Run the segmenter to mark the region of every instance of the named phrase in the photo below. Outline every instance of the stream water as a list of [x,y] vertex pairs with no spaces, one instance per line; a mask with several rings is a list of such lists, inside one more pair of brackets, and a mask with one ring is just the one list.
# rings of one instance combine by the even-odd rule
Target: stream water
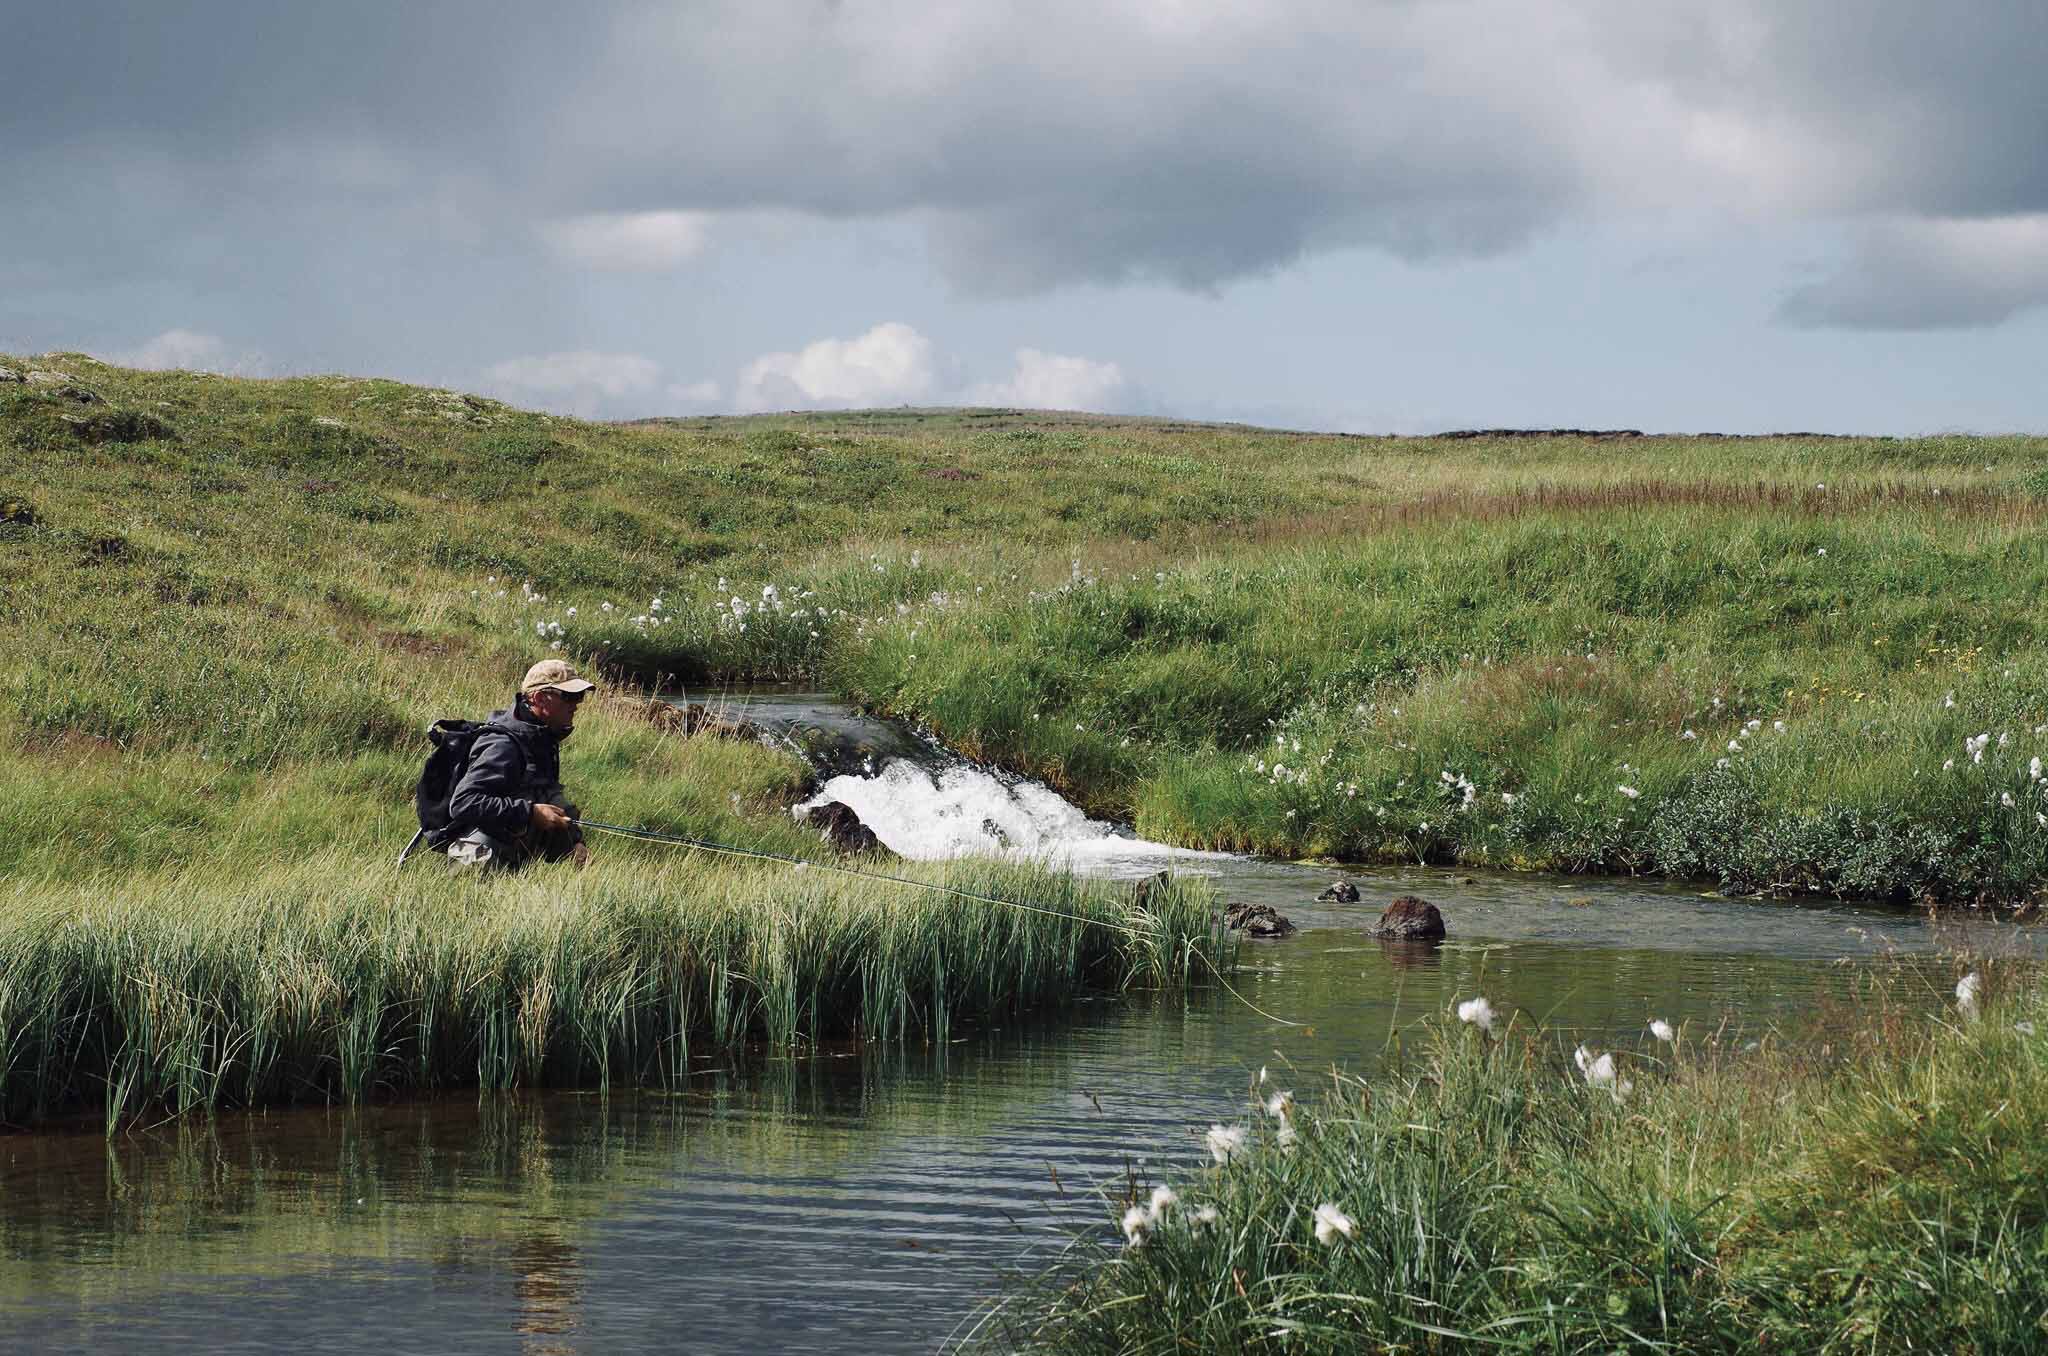
[[[1365,898],[1351,906],[1314,903],[1332,870],[1168,850],[1088,820],[1042,787],[989,775],[804,693],[750,696],[741,712],[839,771],[823,794],[852,804],[887,843],[910,856],[997,849],[1068,859],[1085,871],[1135,877],[1164,867],[1213,875],[1225,899],[1275,904],[1303,929],[1293,938],[1246,945],[1237,989],[1265,1011],[1306,1025],[1283,1027],[1224,994],[1094,1001],[1058,1019],[975,1033],[944,1046],[830,1054],[709,1075],[674,1093],[534,1094],[342,1110],[244,1114],[156,1127],[104,1141],[95,1133],[0,1138],[0,1351],[95,1352],[114,1345],[217,1351],[556,1352],[933,1352],[972,1328],[1011,1275],[1043,1266],[1068,1233],[1107,1224],[1098,1189],[1124,1172],[1183,1182],[1199,1158],[1201,1131],[1243,1115],[1255,1069],[1306,1093],[1330,1067],[1370,1073],[1413,1020],[1477,993],[1605,1046],[1647,1048],[1646,1021],[1660,1016],[1737,1054],[1748,1041],[1807,1029],[1852,995],[1864,962],[1888,965],[1938,1003],[1953,975],[1935,955],[1943,946],[2035,947],[2033,935],[1988,922],[1941,926],[1893,909],[1738,900],[1636,883],[1409,868],[1347,871]],[[1416,892],[1444,910],[1452,941],[1420,952],[1382,947],[1364,932],[1388,897]]]

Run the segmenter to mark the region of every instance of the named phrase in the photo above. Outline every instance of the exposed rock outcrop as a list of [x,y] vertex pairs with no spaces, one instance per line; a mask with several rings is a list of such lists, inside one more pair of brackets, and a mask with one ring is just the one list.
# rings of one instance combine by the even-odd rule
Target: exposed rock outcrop
[[1359,903],[1360,895],[1356,886],[1348,880],[1339,880],[1319,893],[1316,898],[1318,902]]
[[84,386],[77,384],[65,373],[43,369],[30,369],[26,375],[26,382],[43,395],[87,405],[104,403],[102,397]]

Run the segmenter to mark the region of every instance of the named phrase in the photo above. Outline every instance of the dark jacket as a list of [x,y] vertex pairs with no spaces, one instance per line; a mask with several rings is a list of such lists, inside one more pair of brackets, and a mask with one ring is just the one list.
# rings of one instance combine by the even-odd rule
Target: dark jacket
[[[570,809],[560,782],[560,733],[526,719],[523,703],[493,714],[473,741],[468,762],[449,799],[451,839],[476,828],[509,843],[527,841],[532,804],[542,802]],[[580,826],[565,834],[547,835],[563,842],[538,845],[551,857],[582,841]]]

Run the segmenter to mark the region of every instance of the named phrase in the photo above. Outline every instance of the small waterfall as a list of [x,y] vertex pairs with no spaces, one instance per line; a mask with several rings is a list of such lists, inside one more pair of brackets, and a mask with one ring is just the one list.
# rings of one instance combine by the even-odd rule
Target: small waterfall
[[[814,808],[836,801],[849,806],[884,845],[906,859],[937,860],[963,856],[1002,856],[1066,865],[1088,874],[1114,877],[1147,875],[1167,865],[1231,861],[1230,855],[1180,849],[1139,839],[1117,825],[1092,819],[1040,782],[996,773],[960,759],[932,739],[895,722],[864,715],[829,694],[768,689],[720,695],[698,712],[710,723],[755,736],[804,758],[822,781],[822,790],[792,811],[800,819]],[[682,707],[688,700],[678,695],[668,699]]]
[[932,860],[971,855],[1016,857],[1069,865],[1097,876],[1143,875],[1174,861],[1225,859],[1227,854],[1196,852],[1141,840],[1107,822],[1092,819],[1040,782],[1006,778],[965,762],[931,766],[897,756],[872,775],[842,775],[831,778],[815,797],[794,809],[799,816],[834,800],[848,805],[888,848],[909,859]]

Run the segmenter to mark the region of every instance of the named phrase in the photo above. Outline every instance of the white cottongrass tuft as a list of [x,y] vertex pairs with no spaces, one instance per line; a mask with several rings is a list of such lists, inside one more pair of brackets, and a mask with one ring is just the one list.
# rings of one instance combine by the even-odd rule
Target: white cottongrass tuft
[[1619,794],[1631,800],[1637,799],[1640,795],[1640,791],[1636,788],[1625,785],[1618,785],[1616,789]]
[[1152,1225],[1152,1218],[1144,1206],[1132,1205],[1123,1214],[1121,1226],[1129,1247],[1137,1247],[1143,1244]]
[[1491,1033],[1496,1015],[1487,997],[1481,996],[1459,1003],[1457,1007],[1457,1015],[1460,1021],[1478,1026],[1481,1030]]
[[1274,1093],[1265,1103],[1265,1110],[1271,1116],[1283,1120],[1291,1118],[1294,1106],[1294,1098],[1289,1090]]
[[1218,1124],[1212,1126],[1206,1134],[1206,1144],[1215,1162],[1221,1165],[1233,1156],[1242,1152],[1245,1144],[1245,1131],[1239,1127],[1228,1127]]
[[1650,1023],[1649,1030],[1656,1039],[1666,1043],[1675,1043],[1675,1033],[1670,1024],[1662,1019],[1656,1019]]
[[1618,1076],[1614,1059],[1611,1051],[1594,1059],[1583,1045],[1575,1051],[1574,1059],[1589,1086],[1606,1088],[1618,1103],[1632,1091],[1632,1084],[1628,1079]]
[[1188,1225],[1192,1230],[1213,1226],[1218,1220],[1219,1214],[1215,1206],[1206,1204],[1197,1207],[1187,1214]]
[[1980,999],[1982,984],[1980,976],[1974,971],[1967,974],[1958,982],[1954,991],[1959,1010],[1965,1018],[1974,1020],[1980,1014]]
[[1317,1241],[1325,1246],[1333,1244],[1338,1237],[1351,1238],[1355,1232],[1355,1221],[1333,1204],[1327,1202],[1318,1205],[1314,1212],[1314,1230]]

